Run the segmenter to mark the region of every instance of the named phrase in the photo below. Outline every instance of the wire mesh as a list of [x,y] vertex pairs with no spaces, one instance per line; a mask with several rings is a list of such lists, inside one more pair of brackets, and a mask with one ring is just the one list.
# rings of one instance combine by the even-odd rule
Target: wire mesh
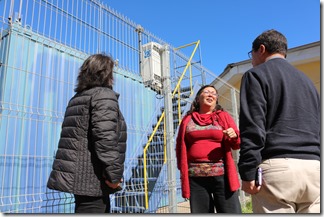
[[[74,213],[74,199],[72,194],[49,190],[46,185],[57,147],[66,105],[73,94],[78,70],[82,63],[90,54],[103,52],[111,55],[116,61],[114,90],[120,94],[120,107],[124,115],[128,128],[128,142],[125,165],[125,174],[124,190],[119,194],[111,195],[112,211],[117,212],[131,212],[169,213],[170,208],[168,196],[170,183],[165,179],[167,171],[164,162],[162,145],[163,141],[162,130],[158,131],[159,135],[153,139],[153,145],[149,147],[148,158],[149,166],[148,173],[151,196],[149,210],[143,210],[143,148],[162,111],[164,105],[162,91],[158,91],[143,82],[140,62],[142,45],[153,42],[163,45],[168,44],[108,6],[93,0],[5,0],[0,2],[0,142],[0,212],[9,213]],[[233,96],[238,97],[237,91],[202,66],[199,52],[190,64],[191,75],[186,73],[180,89],[185,89],[191,85],[189,80],[190,76],[200,85],[218,81],[221,103],[235,118],[235,109],[233,109]],[[189,59],[186,53],[171,47],[171,84],[174,88]],[[180,178],[177,172],[177,213],[189,213],[188,203],[181,197]],[[191,103],[189,97],[183,96],[183,102]],[[174,129],[178,128],[179,121],[174,121]],[[179,107],[174,106],[175,113]],[[185,113],[185,108],[180,109]]]

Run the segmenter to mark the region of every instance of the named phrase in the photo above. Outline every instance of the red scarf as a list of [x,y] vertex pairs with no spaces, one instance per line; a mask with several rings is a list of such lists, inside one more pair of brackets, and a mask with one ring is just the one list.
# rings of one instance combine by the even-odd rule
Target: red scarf
[[218,111],[208,114],[199,114],[198,112],[194,112],[191,114],[192,118],[193,119],[195,123],[199,124],[201,126],[206,126],[211,124],[216,125],[216,122],[225,129],[225,125],[223,121],[219,117],[219,113],[222,111]]

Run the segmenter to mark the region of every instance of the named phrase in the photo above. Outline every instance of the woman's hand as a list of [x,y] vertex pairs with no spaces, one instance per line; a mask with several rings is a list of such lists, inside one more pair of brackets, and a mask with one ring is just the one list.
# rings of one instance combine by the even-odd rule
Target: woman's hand
[[114,189],[120,186],[120,182],[118,183],[112,183],[107,180],[105,180],[105,182],[110,188]]
[[229,128],[225,130],[223,130],[223,133],[229,137],[230,138],[237,138],[237,134],[235,132],[233,128]]

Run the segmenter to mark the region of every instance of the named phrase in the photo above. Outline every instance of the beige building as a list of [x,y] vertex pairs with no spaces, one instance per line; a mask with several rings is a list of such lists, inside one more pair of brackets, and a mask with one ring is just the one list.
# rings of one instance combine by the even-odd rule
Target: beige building
[[[297,68],[303,72],[312,80],[318,91],[320,94],[320,41],[300,46],[294,48],[288,49],[287,57],[287,61]],[[242,76],[248,69],[252,68],[251,59],[231,64],[228,64],[224,71],[219,76],[220,80],[216,80],[212,83],[218,88],[221,95],[230,97],[234,95],[231,93],[226,93],[225,87],[223,90],[221,83],[227,82],[236,89],[238,94],[240,88],[240,84]],[[220,104],[226,104],[226,102],[220,100]],[[236,93],[236,98],[238,95]],[[224,107],[229,107],[228,105]],[[222,80],[222,82],[219,81]]]

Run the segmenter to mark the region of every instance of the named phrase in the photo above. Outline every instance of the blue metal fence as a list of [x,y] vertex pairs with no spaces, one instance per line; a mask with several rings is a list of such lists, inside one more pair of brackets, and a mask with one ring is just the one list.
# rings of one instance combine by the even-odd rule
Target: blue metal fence
[[[128,137],[125,170],[125,179],[129,178],[134,164],[146,141],[163,103],[163,98],[159,92],[151,88],[144,83],[141,75],[140,58],[142,45],[149,42],[166,43],[127,18],[100,2],[91,0],[13,0],[11,1],[0,1],[0,30],[1,34],[0,49],[0,212],[11,213],[69,213],[74,211],[74,198],[69,194],[50,190],[46,188],[47,179],[51,169],[60,134],[61,126],[66,106],[69,100],[74,94],[73,90],[75,85],[78,69],[88,55],[99,52],[110,53],[119,64],[115,68],[114,77],[115,81],[114,88],[120,95],[120,107],[125,117],[128,127]],[[171,49],[172,61],[171,78],[173,87],[187,60],[186,54]],[[199,64],[192,64],[193,76],[199,84],[217,79],[215,75]],[[161,197],[151,212],[155,212],[159,206],[167,206],[168,202]],[[159,196],[165,195],[169,188],[165,187]],[[179,201],[181,201],[179,185],[179,179],[177,179]]]

